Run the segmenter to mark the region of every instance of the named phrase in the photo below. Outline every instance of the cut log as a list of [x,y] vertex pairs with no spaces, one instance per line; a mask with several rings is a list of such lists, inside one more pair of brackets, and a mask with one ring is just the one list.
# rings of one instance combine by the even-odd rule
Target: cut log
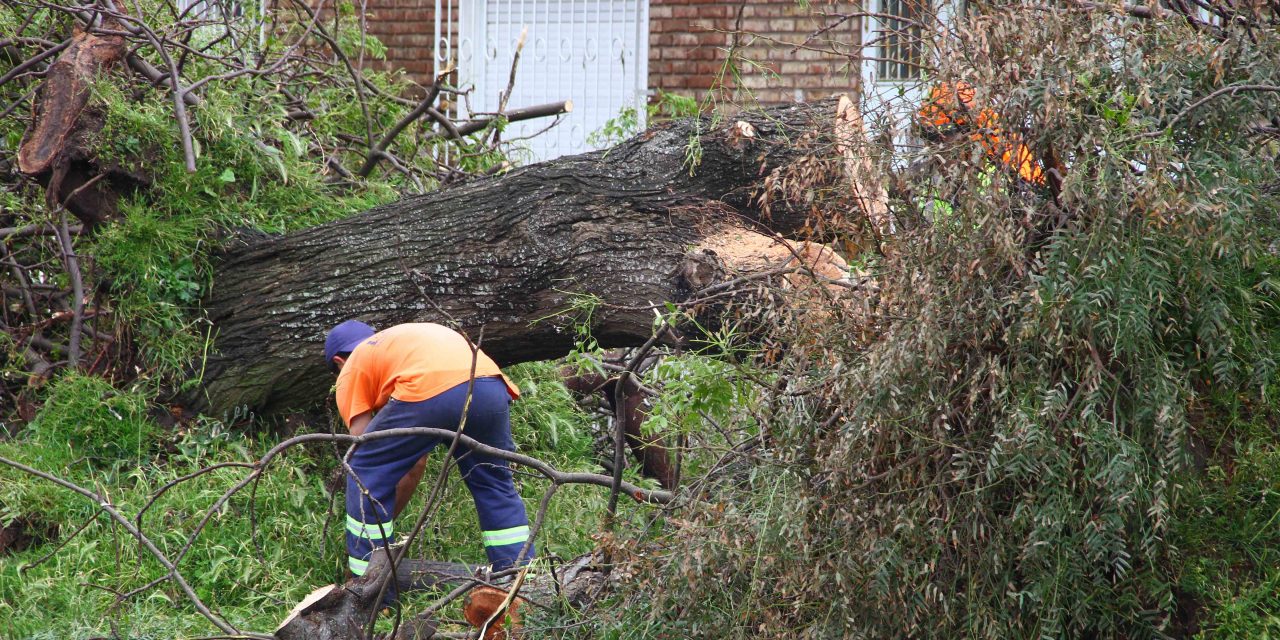
[[377,610],[380,579],[390,568],[390,561],[385,552],[377,552],[374,556],[365,575],[349,581],[344,585],[329,585],[315,590],[295,606],[274,633],[277,640],[354,640],[363,637],[363,626]]
[[317,406],[333,383],[320,354],[326,330],[354,316],[379,328],[411,321],[434,321],[456,326],[474,338],[501,364],[557,358],[575,347],[577,323],[585,324],[603,347],[638,345],[650,337],[656,306],[685,300],[694,290],[685,274],[688,255],[710,231],[735,222],[787,233],[803,229],[809,206],[770,202],[770,219],[763,219],[756,189],[768,175],[812,153],[831,153],[837,108],[833,100],[772,109],[712,128],[708,119],[679,121],[656,127],[610,150],[557,159],[382,206],[353,217],[279,237],[231,241],[221,257],[205,308],[216,329],[215,349],[206,364],[202,397],[184,399],[194,408],[217,413],[248,409],[261,412]]
[[512,635],[507,632],[512,629],[519,629],[521,620],[521,610],[525,601],[517,596],[511,596],[508,591],[497,587],[481,586],[468,593],[463,606],[464,619],[477,631],[483,630],[482,640],[507,640]]

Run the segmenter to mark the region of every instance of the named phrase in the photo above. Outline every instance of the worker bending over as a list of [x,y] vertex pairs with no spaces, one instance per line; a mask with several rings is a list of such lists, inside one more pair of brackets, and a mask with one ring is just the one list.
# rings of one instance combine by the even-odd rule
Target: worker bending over
[[[325,358],[337,376],[336,399],[338,410],[353,435],[399,428],[426,427],[457,430],[462,423],[463,433],[487,445],[513,452],[508,405],[520,393],[487,355],[472,346],[468,339],[452,329],[433,323],[402,324],[377,332],[369,325],[351,319],[334,327],[326,337]],[[442,439],[422,435],[379,439],[360,444],[351,456],[346,491],[346,542],[350,570],[357,576],[364,574],[374,549],[394,541],[394,519],[408,502],[421,479],[427,455]],[[460,444],[454,452],[460,474],[473,496],[489,561],[496,571],[512,567],[529,536],[526,508],[516,490],[507,461],[480,454]],[[461,420],[469,389],[471,395],[465,423]],[[534,555],[531,544],[525,562]]]

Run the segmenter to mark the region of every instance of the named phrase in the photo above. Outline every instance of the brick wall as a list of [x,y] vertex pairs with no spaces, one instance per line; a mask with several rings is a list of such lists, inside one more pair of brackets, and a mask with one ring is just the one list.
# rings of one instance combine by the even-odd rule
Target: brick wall
[[[741,102],[755,100],[767,105],[817,99],[839,93],[856,91],[860,80],[860,70],[845,56],[835,56],[810,49],[794,47],[828,22],[818,12],[837,13],[857,11],[858,2],[813,0],[808,8],[801,8],[795,0],[650,0],[648,85],[650,89],[703,97],[724,69],[730,47],[735,49],[739,78],[727,75],[722,79],[728,97]],[[368,61],[366,65],[374,69],[401,68],[415,81],[426,86],[433,78],[434,0],[364,0],[368,11],[367,30],[387,47],[386,61]],[[856,56],[861,24],[854,18],[816,38],[809,46],[821,49],[833,48]],[[458,0],[453,0],[455,28]]]
[[[377,38],[387,49],[385,60],[366,61],[366,66],[373,69],[403,69],[410,79],[425,86],[430,85],[434,79],[434,59],[435,7],[434,0],[365,0],[367,33]],[[459,0],[453,0],[453,25],[456,34]],[[447,24],[442,15],[442,30],[447,30]]]
[[[722,72],[731,47],[736,53],[738,79],[726,72],[723,79],[728,97],[740,102],[754,100],[766,105],[812,100],[844,92],[855,93],[861,78],[857,64],[845,55],[834,55],[796,46],[828,22],[818,12],[841,13],[857,11],[858,3],[813,1],[808,8],[801,8],[795,0],[650,0],[650,43],[649,88],[703,97]],[[809,46],[818,49],[834,48],[843,53],[857,55],[861,25],[854,18],[816,38]]]

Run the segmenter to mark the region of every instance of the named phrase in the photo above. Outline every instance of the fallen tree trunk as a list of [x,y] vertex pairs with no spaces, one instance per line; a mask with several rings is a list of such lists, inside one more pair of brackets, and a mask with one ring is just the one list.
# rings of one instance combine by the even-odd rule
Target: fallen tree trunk
[[773,109],[711,129],[706,119],[681,121],[652,129],[612,149],[558,159],[382,206],[360,215],[283,236],[232,241],[221,257],[205,307],[216,330],[215,350],[206,363],[202,398],[186,398],[192,407],[215,413],[244,409],[265,412],[317,405],[333,383],[320,356],[326,330],[352,316],[379,327],[410,321],[438,321],[464,330],[501,364],[556,358],[574,349],[579,322],[589,328],[602,347],[642,344],[651,334],[656,305],[680,301],[728,273],[698,243],[728,226],[743,229],[743,217],[785,234],[802,228],[808,209],[773,201],[764,221],[758,194],[768,176],[809,154],[834,153],[835,100]]

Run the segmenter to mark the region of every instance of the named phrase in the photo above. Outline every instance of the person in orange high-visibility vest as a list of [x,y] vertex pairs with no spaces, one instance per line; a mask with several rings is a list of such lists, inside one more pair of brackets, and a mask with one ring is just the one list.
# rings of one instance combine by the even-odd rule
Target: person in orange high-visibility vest
[[[353,436],[396,428],[424,427],[457,430],[466,411],[464,433],[480,442],[506,451],[514,451],[509,418],[509,403],[520,394],[490,357],[474,347],[464,335],[441,325],[429,323],[400,324],[378,332],[365,323],[351,319],[334,327],[326,338],[325,359],[337,376],[336,397],[338,410]],[[349,568],[354,575],[364,575],[374,550],[389,545],[395,533],[394,518],[403,509],[421,479],[426,455],[442,440],[426,436],[403,436],[369,441],[359,445],[351,455],[346,494],[346,538]],[[525,505],[515,487],[506,461],[459,446],[454,452],[460,474],[471,493],[480,522],[485,551],[495,571],[529,561],[533,554]]]
[[988,158],[1001,165],[1015,170],[1022,179],[1030,183],[1041,186],[1046,184],[1045,172],[1028,147],[1011,134],[1006,133],[1001,127],[998,114],[990,108],[974,109],[975,90],[972,86],[963,82],[952,84],[940,84],[933,87],[927,100],[916,116],[927,136],[944,139],[959,135],[965,135],[981,144]]

